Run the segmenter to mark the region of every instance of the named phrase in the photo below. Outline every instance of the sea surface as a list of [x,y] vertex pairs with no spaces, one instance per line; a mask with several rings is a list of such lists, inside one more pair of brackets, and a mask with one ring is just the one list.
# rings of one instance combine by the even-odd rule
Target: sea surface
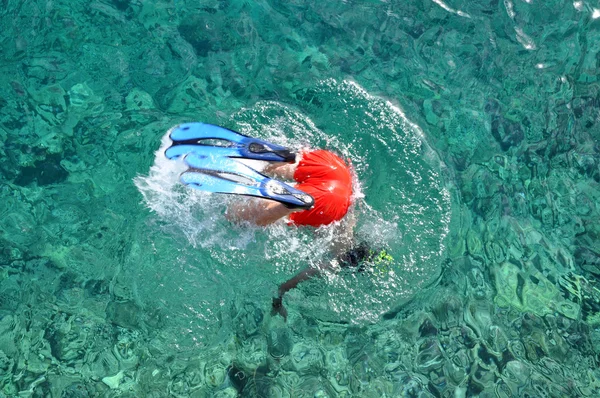
[[[233,0],[1,0],[0,9],[0,397],[455,397],[599,397],[600,391],[600,5],[597,1],[483,0],[241,1]],[[213,123],[298,150],[326,148],[350,162],[354,173],[353,219],[355,237],[389,253],[394,260],[382,266],[328,273],[301,284],[283,297],[288,320],[270,312],[279,285],[303,269],[331,261],[330,246],[349,221],[316,229],[278,223],[266,228],[230,223],[224,213],[239,198],[196,191],[178,183],[184,164],[164,159],[167,131],[176,124],[195,121]]]

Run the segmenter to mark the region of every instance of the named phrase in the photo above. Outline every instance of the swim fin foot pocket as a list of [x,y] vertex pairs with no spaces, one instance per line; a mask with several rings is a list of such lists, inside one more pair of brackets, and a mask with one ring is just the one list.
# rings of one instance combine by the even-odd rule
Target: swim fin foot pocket
[[165,156],[169,159],[183,158],[189,169],[180,175],[181,182],[196,189],[208,192],[253,196],[277,201],[292,209],[310,209],[314,204],[314,199],[308,194],[280,181],[267,177],[247,165],[235,160],[241,158],[268,161],[281,161],[294,162],[295,154],[285,147],[249,137],[221,127],[202,123],[187,123],[176,126],[168,132],[173,143],[165,152]]

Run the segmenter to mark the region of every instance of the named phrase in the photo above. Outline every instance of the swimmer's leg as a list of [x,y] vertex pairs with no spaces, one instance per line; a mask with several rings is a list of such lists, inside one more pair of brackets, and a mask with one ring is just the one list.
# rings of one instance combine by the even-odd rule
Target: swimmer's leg
[[273,178],[278,179],[292,180],[297,167],[299,163],[288,164],[290,163],[282,163],[279,162],[275,163],[270,163],[263,169],[263,173]]
[[231,204],[227,209],[225,214],[227,219],[233,222],[249,222],[258,226],[266,226],[273,223],[282,218],[296,211],[302,211],[302,209],[290,209],[281,203],[275,201],[262,199],[255,199],[250,201],[241,201]]

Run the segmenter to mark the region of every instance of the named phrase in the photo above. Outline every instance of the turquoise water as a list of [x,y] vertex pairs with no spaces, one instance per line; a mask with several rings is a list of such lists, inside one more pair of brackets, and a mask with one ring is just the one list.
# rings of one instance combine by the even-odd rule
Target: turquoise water
[[[154,1],[5,1],[0,9],[3,83],[0,92],[0,396],[65,397],[594,397],[600,395],[600,242],[600,153],[599,103],[600,6],[592,2],[480,1],[381,2],[377,1],[318,2]],[[395,259],[387,270],[331,273],[305,283],[285,296],[288,320],[269,314],[277,286],[304,267],[328,260],[327,246],[340,231],[336,226],[316,230],[275,225],[265,229],[230,224],[222,214],[233,198],[194,192],[176,183],[182,166],[162,159],[163,136],[171,126],[184,121],[208,121],[295,148],[328,148],[350,159],[355,171],[356,235],[388,250]]]

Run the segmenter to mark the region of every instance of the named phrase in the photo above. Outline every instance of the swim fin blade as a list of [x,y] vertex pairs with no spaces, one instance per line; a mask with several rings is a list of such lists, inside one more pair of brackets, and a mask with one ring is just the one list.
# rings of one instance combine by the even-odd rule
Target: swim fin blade
[[192,152],[185,156],[184,162],[191,168],[180,175],[180,179],[183,184],[206,192],[245,195],[278,201],[289,208],[310,209],[314,204],[314,199],[310,195],[291,186],[263,175],[251,168],[231,158],[212,154],[203,154]]
[[170,130],[169,134],[172,144],[165,152],[165,156],[170,159],[175,159],[190,153],[197,153],[201,155],[212,154],[223,157],[253,159],[257,160],[294,163],[296,154],[285,147],[262,140],[247,136],[226,128],[206,123],[194,122],[177,125]]

